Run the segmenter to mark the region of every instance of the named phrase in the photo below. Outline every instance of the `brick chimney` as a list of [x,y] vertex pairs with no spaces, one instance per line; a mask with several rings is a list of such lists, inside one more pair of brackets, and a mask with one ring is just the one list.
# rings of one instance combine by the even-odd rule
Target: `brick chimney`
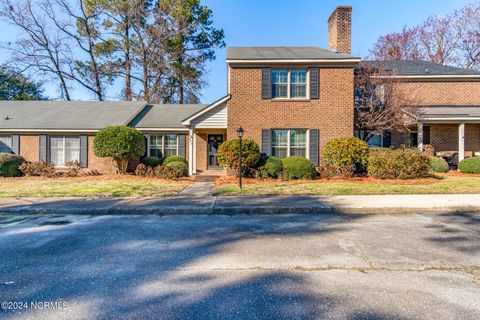
[[351,54],[351,33],[352,11],[352,6],[337,6],[333,12],[330,16],[328,20],[328,45],[330,49],[340,52]]

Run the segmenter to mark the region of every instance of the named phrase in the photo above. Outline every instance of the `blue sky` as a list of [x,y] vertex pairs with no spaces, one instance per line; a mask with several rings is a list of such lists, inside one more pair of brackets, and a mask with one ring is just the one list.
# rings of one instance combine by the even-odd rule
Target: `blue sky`
[[[352,53],[363,58],[368,52],[379,36],[384,34],[399,30],[405,25],[411,26],[420,23],[430,15],[443,15],[463,6],[472,0],[405,0],[401,1],[379,0],[344,0],[340,1],[316,0],[206,0],[202,2],[213,10],[215,26],[224,29],[226,46],[314,46],[327,47],[327,19],[337,5],[349,5],[353,7]],[[226,48],[217,50],[217,59],[208,65],[207,86],[202,91],[202,102],[206,103],[214,101],[226,93],[226,69],[225,60]],[[11,35],[7,38],[13,39],[15,33],[7,26],[0,24],[3,41],[6,35]],[[83,92],[76,92],[75,99],[90,99],[89,95]],[[9,54],[5,52],[1,52],[0,60],[4,60]],[[47,94],[51,89],[47,86]]]

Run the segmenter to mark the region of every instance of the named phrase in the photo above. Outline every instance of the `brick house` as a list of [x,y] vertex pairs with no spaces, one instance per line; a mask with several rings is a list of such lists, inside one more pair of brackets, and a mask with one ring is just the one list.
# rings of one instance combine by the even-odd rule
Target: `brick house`
[[[336,137],[354,135],[354,67],[361,60],[351,54],[351,29],[352,7],[336,7],[328,20],[328,50],[316,47],[227,47],[227,73],[228,81],[226,95],[209,105],[155,105],[144,102],[71,102],[49,101],[0,101],[0,151],[20,154],[28,161],[49,161],[62,168],[68,160],[79,160],[84,167],[106,173],[114,170],[109,159],[95,157],[93,153],[93,141],[96,132],[109,125],[128,125],[136,128],[146,135],[147,155],[161,157],[174,154],[188,158],[190,175],[204,171],[220,170],[217,160],[217,148],[224,140],[236,137],[236,130],[241,126],[245,131],[245,137],[254,139],[260,145],[262,153],[283,157],[294,155],[305,156],[317,166],[321,163],[321,151],[326,142]],[[460,152],[458,158],[475,155],[480,149],[480,73],[418,61],[382,62],[400,78],[406,94],[416,91],[421,95],[420,111],[413,114],[408,133],[393,132],[371,139],[372,146],[389,146],[430,144],[438,151]]]

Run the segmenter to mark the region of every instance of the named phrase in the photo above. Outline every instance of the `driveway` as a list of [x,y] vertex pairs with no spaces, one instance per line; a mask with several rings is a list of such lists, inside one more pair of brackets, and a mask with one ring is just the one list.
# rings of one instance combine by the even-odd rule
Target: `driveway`
[[[460,217],[441,215],[370,215],[342,216],[338,215],[218,216],[0,216],[0,301],[26,302],[27,307],[22,310],[0,310],[0,319],[303,319],[321,318],[348,319],[480,319],[480,236],[478,215],[465,213]],[[46,307],[44,302],[55,302]]]

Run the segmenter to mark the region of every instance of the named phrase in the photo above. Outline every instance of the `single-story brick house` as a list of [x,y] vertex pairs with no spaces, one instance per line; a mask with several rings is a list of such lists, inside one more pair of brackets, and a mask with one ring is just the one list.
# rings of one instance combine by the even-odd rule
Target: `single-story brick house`
[[[259,144],[263,153],[280,157],[299,155],[307,157],[317,166],[321,161],[321,151],[326,142],[336,137],[354,135],[354,68],[361,60],[351,54],[351,7],[337,7],[328,20],[328,49],[314,47],[227,47],[227,88],[225,96],[208,105],[166,105],[143,102],[124,102],[0,101],[0,152],[18,153],[30,161],[45,160],[62,167],[68,160],[78,160],[87,168],[107,173],[113,169],[109,159],[97,158],[93,153],[93,140],[96,132],[109,125],[129,125],[145,133],[147,146],[147,155],[160,156],[175,154],[188,158],[190,175],[207,170],[220,170],[217,160],[217,148],[224,140],[236,137],[236,130],[241,126],[245,131],[245,138],[252,138]],[[419,92],[421,111],[413,113],[409,133],[390,132],[371,140],[372,146],[389,146],[430,144],[438,151],[459,152],[459,158],[476,155],[480,150],[480,73],[418,61],[383,62],[401,81],[406,93]]]

